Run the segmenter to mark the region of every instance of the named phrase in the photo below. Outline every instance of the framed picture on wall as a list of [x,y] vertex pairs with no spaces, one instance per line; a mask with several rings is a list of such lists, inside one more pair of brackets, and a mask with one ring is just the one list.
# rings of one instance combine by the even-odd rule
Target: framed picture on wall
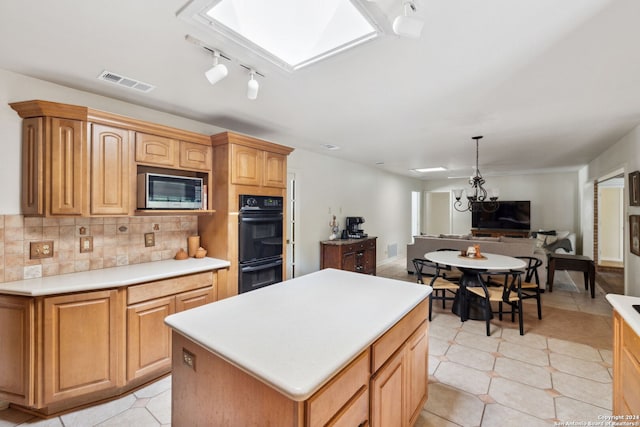
[[630,206],[640,206],[640,171],[637,171],[629,173],[629,202]]
[[630,215],[629,218],[630,240],[630,249],[633,254],[640,256],[640,215]]

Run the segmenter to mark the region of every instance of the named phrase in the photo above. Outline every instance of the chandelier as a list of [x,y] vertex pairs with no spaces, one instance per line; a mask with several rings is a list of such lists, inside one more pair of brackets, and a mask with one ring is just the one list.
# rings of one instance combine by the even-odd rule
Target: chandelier
[[483,186],[485,181],[480,172],[478,165],[479,141],[484,136],[475,136],[471,138],[476,141],[476,158],[475,175],[469,178],[469,183],[472,187],[466,190],[467,203],[466,205],[461,201],[463,189],[453,189],[455,200],[454,207],[458,212],[472,211],[478,211],[495,212],[498,208],[499,204],[498,199],[498,189],[489,189],[489,193]]

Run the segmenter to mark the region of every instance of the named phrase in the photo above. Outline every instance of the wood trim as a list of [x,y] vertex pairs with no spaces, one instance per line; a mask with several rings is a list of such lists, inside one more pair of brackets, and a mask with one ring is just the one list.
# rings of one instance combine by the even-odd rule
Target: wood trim
[[198,133],[149,122],[116,114],[93,109],[83,106],[79,106],[41,100],[32,100],[12,103],[8,104],[23,118],[47,116],[86,121],[116,127],[124,128],[138,132],[143,132],[157,135],[205,145],[212,145],[208,135]]
[[210,136],[212,146],[224,145],[230,143],[238,144],[257,149],[285,155],[285,156],[289,154],[293,151],[293,148],[266,141],[246,135],[233,132],[224,132]]

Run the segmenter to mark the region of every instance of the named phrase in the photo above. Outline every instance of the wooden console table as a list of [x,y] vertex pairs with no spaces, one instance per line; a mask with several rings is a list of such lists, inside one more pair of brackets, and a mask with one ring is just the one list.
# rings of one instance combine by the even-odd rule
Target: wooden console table
[[552,292],[555,270],[557,269],[562,270],[581,271],[584,275],[584,279],[585,291],[590,289],[591,297],[595,299],[595,265],[593,260],[589,256],[549,253],[548,254],[548,268],[547,283],[549,292]]

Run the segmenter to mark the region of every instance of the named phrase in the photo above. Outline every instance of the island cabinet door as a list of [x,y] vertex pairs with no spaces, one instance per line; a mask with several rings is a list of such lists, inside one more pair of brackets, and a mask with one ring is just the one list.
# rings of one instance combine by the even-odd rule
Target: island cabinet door
[[122,335],[121,315],[118,314],[118,294],[116,290],[105,290],[44,298],[43,359],[43,400],[45,405],[67,399],[80,397],[90,393],[115,389],[121,381],[118,377],[118,361],[120,353],[119,339]]
[[428,323],[424,322],[414,333],[409,339],[406,346],[407,374],[406,383],[407,401],[407,408],[408,426],[414,425],[427,398],[428,383],[428,342],[427,333]]
[[127,308],[127,380],[130,381],[148,374],[153,374],[164,370],[168,372],[171,368],[171,331],[164,323],[164,318],[175,312],[175,296],[170,296],[132,305]]
[[406,394],[404,390],[406,371],[405,355],[405,351],[399,351],[376,373],[371,382],[371,427],[403,427],[407,425],[406,418]]

